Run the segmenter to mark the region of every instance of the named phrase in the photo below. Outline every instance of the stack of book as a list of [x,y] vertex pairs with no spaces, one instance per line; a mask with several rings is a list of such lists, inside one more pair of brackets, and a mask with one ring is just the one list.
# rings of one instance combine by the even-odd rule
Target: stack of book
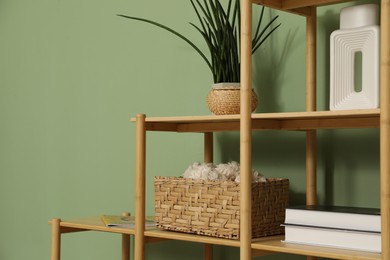
[[286,209],[285,230],[285,243],[294,243],[342,248],[347,249],[381,253],[381,227],[380,210],[371,208],[342,207],[338,206],[320,206],[303,206],[289,207]]

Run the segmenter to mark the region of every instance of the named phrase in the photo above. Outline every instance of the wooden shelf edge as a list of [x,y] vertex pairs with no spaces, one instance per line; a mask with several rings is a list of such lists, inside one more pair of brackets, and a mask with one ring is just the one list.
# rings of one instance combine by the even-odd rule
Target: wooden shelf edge
[[335,4],[348,2],[352,2],[354,0],[252,0],[253,3],[261,5],[275,9],[293,13],[300,15],[307,16],[311,16],[311,7],[315,7]]
[[145,237],[149,237],[160,238],[175,240],[193,242],[207,244],[219,245],[236,247],[240,247],[240,241],[238,240],[231,240],[222,238],[218,238],[193,234],[181,233],[182,232],[167,231],[159,229],[151,229],[145,231]]
[[[294,244],[286,243],[282,242],[285,236],[271,236],[262,238],[254,239],[251,245],[252,250],[257,251],[261,255],[265,255],[275,253],[286,253],[302,255],[308,255],[320,257],[340,259],[373,260],[381,260],[381,254],[358,251],[346,250],[334,248]],[[183,233],[179,232],[167,231],[152,227],[146,229],[144,233],[145,237],[145,242],[150,243],[171,240],[183,241],[234,247],[240,247],[240,241],[192,234]],[[135,235],[135,230],[126,228],[108,228],[101,222],[100,217],[89,217],[79,219],[65,220],[60,222],[60,228],[62,234],[66,233],[86,231],[94,231],[123,234]],[[51,225],[53,221],[48,221],[49,225]]]
[[[350,128],[379,128],[380,109],[369,109],[367,110],[322,111],[306,112],[261,113],[252,114],[252,130],[304,130]],[[232,131],[238,131],[240,128],[240,119],[239,115],[218,116],[212,115],[208,116],[191,116],[169,117],[147,117],[145,121],[147,131],[189,132],[209,132]],[[132,117],[131,121],[136,120]]]
[[270,239],[266,241],[257,242],[252,244],[252,249],[255,249],[269,251],[292,254],[303,255],[336,259],[341,259],[372,260],[381,260],[381,254],[361,251],[341,249],[336,248],[316,246],[304,245],[288,243],[282,242],[283,238],[281,239]]
[[[61,233],[68,233],[84,231],[96,231],[113,233],[128,234],[132,235],[136,233],[135,232],[134,229],[124,228],[114,228],[106,227],[102,221],[101,222],[100,217],[88,217],[84,218],[75,219],[67,220],[62,220],[60,221],[60,225]],[[51,225],[53,221],[48,221],[49,225]]]
[[[260,254],[258,255],[265,255],[275,253],[285,253],[301,255],[308,255],[320,257],[339,259],[373,260],[381,260],[381,254],[352,250],[339,249],[335,248],[314,246],[286,243],[282,242],[285,236],[271,236],[252,240],[253,241],[251,245],[252,250],[257,250]],[[149,237],[160,238],[183,241],[226,246],[240,247],[240,240],[232,240],[184,233],[154,229],[151,230],[145,231],[145,237]]]
[[[292,112],[259,113],[252,113],[252,119],[288,119],[295,118],[293,119],[306,118],[325,118],[348,117],[375,117],[380,115],[380,109],[358,109],[356,110],[350,110],[328,111],[329,110],[321,111],[316,111],[308,112],[304,111]],[[196,116],[184,116],[162,117],[146,117],[145,120],[146,123],[167,123],[165,124],[174,123],[195,123],[210,122],[208,123],[217,122],[232,122],[240,120],[240,115],[200,115]],[[130,121],[135,122],[137,118],[133,117]]]

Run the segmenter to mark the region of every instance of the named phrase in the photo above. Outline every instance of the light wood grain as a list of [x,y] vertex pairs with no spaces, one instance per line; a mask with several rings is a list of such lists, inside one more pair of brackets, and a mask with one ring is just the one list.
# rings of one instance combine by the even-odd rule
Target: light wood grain
[[[316,41],[317,35],[317,8],[314,6],[310,8],[310,15],[307,16],[306,21],[306,111],[311,112],[316,111],[316,74],[317,62],[316,55],[317,45]],[[306,205],[315,205],[317,196],[317,186],[316,163],[317,159],[316,152],[316,130],[310,130],[306,132]],[[316,260],[317,258],[309,255],[306,260]]]
[[144,260],[144,235],[145,227],[144,225],[145,221],[145,206],[146,200],[145,195],[146,161],[146,137],[145,114],[138,114],[136,118],[136,186],[135,188],[136,192],[135,231],[135,245],[134,252],[135,260]]
[[281,237],[276,238],[272,237],[259,242],[253,243],[251,248],[257,249],[278,252],[294,254],[305,255],[335,259],[360,260],[381,260],[381,254],[365,252],[353,250],[346,250],[328,247],[324,247],[304,245],[294,244],[281,242],[285,238]]
[[390,259],[390,162],[389,158],[390,154],[390,89],[389,91],[390,83],[390,25],[390,0],[382,0],[381,3],[381,41],[380,76],[381,96],[380,103],[381,107],[380,130],[380,174],[381,196],[382,246],[382,259]]
[[[265,119],[321,119],[332,118],[336,119],[341,117],[342,118],[352,118],[379,117],[380,109],[355,109],[357,110],[323,111],[317,111],[309,112],[305,111],[295,112],[286,112],[264,113],[254,113],[251,115],[252,119],[260,120]],[[147,117],[145,121],[147,125],[154,123],[164,123],[168,125],[171,124],[188,124],[205,123],[207,124],[227,122],[235,122],[239,121],[240,117],[239,115],[223,115],[219,116],[213,115],[203,115],[201,116],[187,116],[165,117]],[[136,122],[136,118],[131,118],[131,122]],[[164,129],[159,130],[157,131],[164,131]],[[166,127],[171,129],[172,127]],[[149,130],[153,132],[153,129]]]
[[[270,236],[272,237],[267,237],[255,239],[251,244],[251,249],[272,252],[279,252],[297,254],[309,254],[314,256],[338,259],[377,260],[381,259],[381,254],[338,249],[326,247],[306,246],[302,245],[288,244],[281,242],[284,238],[284,236]],[[240,247],[240,241],[204,236],[160,230],[153,227],[146,227],[144,232],[145,238],[145,242],[156,242],[168,240],[173,240],[193,242],[214,245],[218,245],[236,247]],[[75,219],[61,220],[59,223],[61,234],[64,229],[70,229],[82,231],[99,231],[113,233],[135,235],[135,229],[123,228],[110,228],[106,227],[98,216]],[[57,225],[53,220],[48,223],[52,225]],[[59,233],[54,232],[56,238]]]
[[61,220],[62,219],[56,218],[51,221],[52,229],[51,251],[51,260],[60,260],[61,244],[61,237],[60,226]]
[[[302,130],[325,129],[356,128],[379,128],[380,109],[370,109],[368,110],[331,111],[316,111],[302,112],[280,113],[260,113],[251,115],[252,120],[251,124],[252,130]],[[146,118],[146,130],[151,131],[193,132],[204,132],[239,131],[240,127],[239,117],[235,116],[224,116],[226,117],[210,116],[169,117],[155,118]]]
[[[105,226],[100,217],[83,217],[85,218],[80,218],[68,220],[61,220],[60,224],[61,230],[61,234],[67,233],[87,231],[97,231],[117,233],[130,234],[135,234],[134,229],[114,228],[110,228]],[[52,225],[52,221],[49,221],[49,224]]]
[[[253,0],[253,3],[260,4],[269,7],[281,10],[289,11],[293,11],[294,9],[299,10],[299,8],[305,8],[315,6],[321,6],[334,4],[354,1],[352,0]],[[301,14],[298,11],[297,14]]]
[[253,3],[284,11],[308,17],[313,16],[312,7],[328,5],[353,1],[351,0],[319,0],[315,1],[311,0],[253,0]]
[[354,0],[314,0],[316,1],[310,0],[283,0],[282,8],[287,10],[292,9],[300,8],[305,7],[321,6],[334,4],[347,2],[351,2]]
[[[122,234],[122,260],[130,260],[130,235],[128,234]],[[122,216],[130,216],[130,213],[128,212],[124,212],[123,211]]]
[[[209,132],[208,132],[204,134],[204,162],[207,163],[213,163],[213,133]],[[213,245],[211,244],[206,243],[205,245],[204,243],[204,260],[212,260],[213,258]]]
[[240,118],[240,239],[240,260],[248,260],[252,259],[251,252],[252,227],[251,222],[251,171],[252,167],[251,154],[251,137],[252,133],[251,128],[251,104],[252,82],[252,4],[251,0],[243,0],[241,2],[243,15],[241,15],[241,73]]

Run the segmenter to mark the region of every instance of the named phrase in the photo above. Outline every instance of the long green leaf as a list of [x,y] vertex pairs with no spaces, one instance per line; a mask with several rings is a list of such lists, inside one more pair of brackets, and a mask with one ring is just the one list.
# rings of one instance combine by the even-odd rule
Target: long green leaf
[[134,20],[142,21],[148,23],[149,23],[164,29],[168,31],[177,36],[185,41],[197,51],[198,53],[204,60],[210,69],[212,70],[212,67],[209,61],[202,51],[188,39],[186,37],[172,29],[166,26],[151,20],[146,19],[142,18],[129,16],[123,15],[118,15],[118,16]]
[[[224,81],[236,82],[240,82],[240,69],[241,21],[240,0],[229,0],[225,9],[218,0],[190,0],[193,8],[199,21],[199,26],[192,23],[188,23],[192,26],[201,34],[207,46],[211,56],[207,58],[202,51],[183,35],[168,27],[159,23],[146,19],[131,16],[119,15],[125,18],[146,22],[164,29],[179,37],[185,41],[198,52],[205,61],[213,75],[213,79],[215,83]],[[261,28],[264,12],[264,7],[262,7],[261,14],[257,24],[254,36],[252,39],[252,55],[264,42],[280,25],[273,27],[274,23],[278,17],[277,16],[267,23],[264,28]]]
[[278,25],[271,30],[256,46],[253,47],[255,48],[252,48],[252,54],[256,52],[256,51],[269,36],[282,24],[280,24]]
[[257,39],[259,34],[259,32],[261,25],[263,17],[265,7],[263,6],[262,5],[262,10],[260,15],[259,20],[257,24],[256,31],[254,37],[253,36],[252,46],[256,44],[255,39]]
[[[271,27],[272,23],[274,23],[278,17],[279,16],[275,16],[272,20],[268,22],[268,24],[264,27],[262,31],[259,36],[252,41],[254,42],[253,45],[257,45],[257,44],[262,37],[269,27]],[[277,27],[279,27],[278,25]],[[272,31],[274,31],[273,29]]]

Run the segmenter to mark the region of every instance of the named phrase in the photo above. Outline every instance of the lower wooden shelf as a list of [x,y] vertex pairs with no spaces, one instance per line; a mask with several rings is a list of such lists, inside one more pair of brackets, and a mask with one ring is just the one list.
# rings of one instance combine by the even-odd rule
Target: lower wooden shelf
[[252,249],[262,250],[269,251],[302,255],[308,255],[312,256],[328,258],[337,259],[347,259],[372,260],[376,259],[377,260],[381,260],[381,254],[352,250],[339,249],[335,248],[327,247],[304,245],[285,243],[281,241],[285,238],[283,237],[271,237],[263,239],[252,243]]
[[[110,228],[105,226],[100,217],[83,217],[85,218],[80,218],[68,220],[61,220],[59,224],[60,228],[60,233],[67,233],[85,231],[97,231],[114,233],[134,235],[135,234],[135,230],[134,229],[122,228]],[[53,221],[49,221],[49,223],[51,226]]]
[[[277,253],[285,253],[302,255],[306,255],[337,259],[376,260],[381,260],[381,254],[360,251],[348,250],[326,247],[312,246],[286,243],[282,242],[285,236],[272,236],[270,237],[261,238],[253,240],[251,247],[253,250],[260,251],[265,251]],[[227,246],[240,247],[240,241],[189,234],[184,233],[160,230],[153,227],[147,227],[144,234],[145,236],[145,242],[151,242],[167,240],[172,240],[193,242],[207,244]],[[131,235],[135,235],[135,230],[127,228],[109,228],[105,226],[99,217],[91,217],[87,218],[83,218],[60,221],[60,233],[65,233],[85,231],[96,231]],[[48,224],[52,224],[51,220]]]

